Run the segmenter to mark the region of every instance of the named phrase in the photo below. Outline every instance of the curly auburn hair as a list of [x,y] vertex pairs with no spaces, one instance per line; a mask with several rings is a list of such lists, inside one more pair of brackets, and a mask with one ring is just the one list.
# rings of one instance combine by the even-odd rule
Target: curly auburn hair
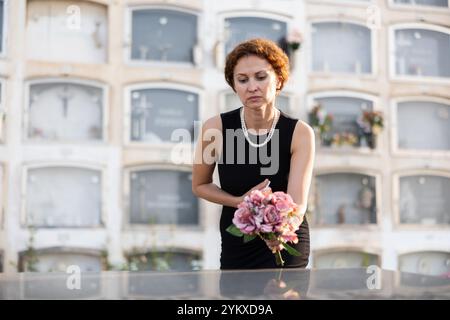
[[271,64],[280,81],[280,84],[276,91],[279,91],[283,88],[284,84],[288,79],[289,75],[289,59],[282,49],[274,42],[270,40],[259,38],[255,38],[240,43],[226,56],[225,75],[225,79],[235,92],[234,83],[234,69],[240,59],[245,56],[254,55],[266,60]]

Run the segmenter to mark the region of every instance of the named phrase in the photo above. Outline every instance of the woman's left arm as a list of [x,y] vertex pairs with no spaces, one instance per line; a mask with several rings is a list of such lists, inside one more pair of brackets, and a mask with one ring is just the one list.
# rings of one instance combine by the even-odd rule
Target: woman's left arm
[[315,138],[313,129],[303,121],[299,120],[295,127],[291,144],[291,155],[290,170],[288,182],[287,192],[299,206],[299,210],[302,215],[306,213],[308,197],[312,178],[315,154]]

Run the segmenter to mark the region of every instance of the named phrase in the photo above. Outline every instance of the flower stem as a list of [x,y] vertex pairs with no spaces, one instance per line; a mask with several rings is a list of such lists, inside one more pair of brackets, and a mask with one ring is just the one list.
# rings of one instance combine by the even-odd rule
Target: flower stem
[[[276,262],[277,266],[284,266],[284,260],[282,259],[281,252],[280,250],[276,250],[275,254]],[[266,241],[265,237],[258,232],[257,234],[262,240]],[[269,234],[269,238],[274,239],[274,238],[276,239],[274,235],[273,234]]]
[[280,250],[277,250],[275,254],[276,258],[276,262],[278,266],[284,266],[284,260],[282,259],[281,252]]

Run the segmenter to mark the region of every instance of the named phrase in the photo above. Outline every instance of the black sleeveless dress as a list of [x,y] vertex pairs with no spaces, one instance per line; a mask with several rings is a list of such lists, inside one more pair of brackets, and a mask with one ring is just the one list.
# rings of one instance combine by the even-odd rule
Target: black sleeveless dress
[[[251,146],[243,135],[240,119],[240,108],[221,114],[223,142],[223,149],[218,164],[218,170],[221,188],[225,191],[235,196],[240,196],[267,178],[271,181],[270,187],[273,192],[278,191],[287,192],[288,178],[290,167],[291,152],[290,152],[292,137],[297,120],[281,112],[273,137],[265,146],[258,148]],[[277,268],[275,257],[263,240],[257,238],[247,243],[243,243],[243,238],[235,237],[225,230],[231,225],[236,208],[224,206],[222,212],[220,220],[221,244],[221,269],[250,269]],[[301,256],[291,256],[286,250],[282,250],[282,257],[285,262],[284,267],[289,268],[305,268],[308,264],[310,248],[309,239],[309,228],[306,217],[297,232],[300,242],[291,245],[299,251]],[[254,142],[261,143],[267,135],[255,136],[250,135],[250,139]]]

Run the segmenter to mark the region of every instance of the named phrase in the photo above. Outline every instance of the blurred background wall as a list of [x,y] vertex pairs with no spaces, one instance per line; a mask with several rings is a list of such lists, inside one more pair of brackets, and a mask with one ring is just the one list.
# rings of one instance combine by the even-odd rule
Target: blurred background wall
[[[289,55],[292,75],[277,103],[280,110],[311,124],[316,131],[316,159],[308,209],[311,232],[311,268],[357,267],[375,264],[382,268],[437,275],[450,273],[450,9],[448,0],[189,0],[106,0],[84,1],[48,0],[1,0],[0,9],[0,272],[13,273],[20,271],[62,271],[73,263],[85,270],[179,270],[218,269],[220,249],[219,220],[221,207],[195,198],[191,191],[192,150],[196,128],[193,123],[241,106],[239,101],[223,79],[224,56],[240,41],[256,36],[275,40]],[[177,128],[189,133],[181,146],[171,135]]]

